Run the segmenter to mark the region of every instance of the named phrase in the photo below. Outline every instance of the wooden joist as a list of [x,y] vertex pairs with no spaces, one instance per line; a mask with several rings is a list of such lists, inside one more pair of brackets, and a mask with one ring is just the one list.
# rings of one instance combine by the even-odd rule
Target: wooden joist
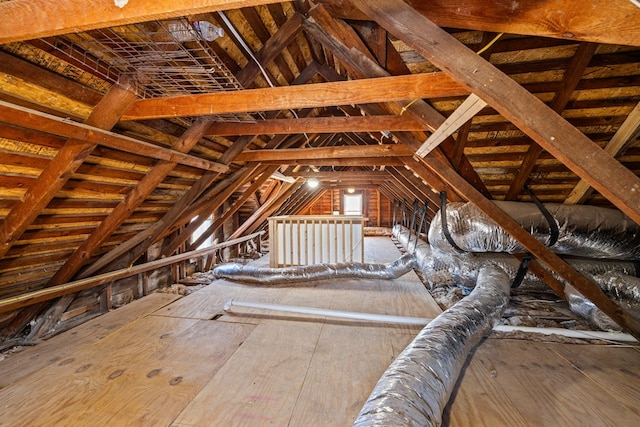
[[[555,140],[554,132],[558,129],[552,129],[550,135],[544,125],[563,126],[566,133],[580,135],[580,139],[585,139],[583,135],[565,122],[549,109],[525,91],[475,54],[460,46],[459,42],[399,0],[371,0],[366,3],[359,0],[353,0],[358,7],[390,31],[401,37],[450,73],[458,78],[482,96],[504,115],[514,120],[540,139],[540,143],[550,146],[542,137],[547,135],[552,144]],[[433,173],[439,176],[519,241],[527,250],[551,268],[597,306],[606,314],[636,337],[640,337],[640,322],[605,295],[597,285],[576,271],[523,228],[507,214],[483,196],[448,165],[441,160],[432,156],[428,156],[421,160]],[[502,93],[502,101],[498,96],[496,84],[525,106],[515,106],[511,99]],[[530,109],[537,106],[546,110],[523,117],[518,117],[526,110],[527,103]],[[477,75],[469,76],[464,73],[472,66]],[[562,155],[562,148],[552,147]],[[536,123],[544,119],[552,123]],[[640,218],[639,210],[635,213],[635,218]],[[623,168],[626,172],[624,176],[628,178],[629,171]],[[634,184],[638,179],[632,174]],[[440,58],[434,58],[438,54],[444,55]]]
[[[618,129],[615,134],[603,149],[608,153],[615,157],[617,157],[636,139],[640,136],[640,104],[639,102],[630,113],[627,118]],[[583,180],[580,180],[567,198],[564,203],[571,204],[582,203],[592,193],[593,189]]]
[[385,157],[399,157],[412,156],[413,152],[404,145],[396,144],[384,144],[382,145],[313,147],[297,149],[256,150],[243,152],[236,157],[236,161],[242,161],[265,162],[273,161],[285,163],[289,161],[298,161],[322,159],[368,158]]
[[[14,205],[9,213],[0,223],[0,257],[4,256],[14,243],[26,229],[32,223],[68,180],[95,148],[96,144],[74,139],[69,139],[38,177],[19,202]],[[130,85],[126,83],[114,85],[110,91],[97,105],[93,110],[86,123],[92,126],[104,129],[111,129],[119,120],[123,111],[137,98]]]
[[361,116],[305,118],[291,119],[276,119],[259,121],[252,123],[244,123],[222,122],[213,124],[208,132],[209,135],[217,135],[221,136],[240,135],[278,134],[325,133],[402,131],[425,130],[425,125],[411,116],[402,116],[388,115],[386,116]]
[[407,100],[418,98],[435,98],[466,95],[470,92],[441,72],[414,75],[352,80],[348,81],[309,84],[302,86],[291,86],[243,90],[239,91],[145,99],[137,102],[124,114],[123,120],[140,120],[158,118],[212,115],[220,114],[307,108]]

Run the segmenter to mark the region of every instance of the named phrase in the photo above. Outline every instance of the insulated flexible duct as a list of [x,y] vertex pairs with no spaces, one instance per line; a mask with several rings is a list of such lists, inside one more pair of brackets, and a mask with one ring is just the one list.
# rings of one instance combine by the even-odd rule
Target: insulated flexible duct
[[497,266],[488,264],[480,269],[477,283],[471,294],[441,314],[422,330],[413,341],[395,360],[380,379],[361,411],[354,424],[359,427],[382,426],[440,426],[442,414],[469,352],[500,319],[509,300],[510,277]]
[[[581,257],[629,260],[640,259],[640,227],[618,210],[591,206],[555,204],[545,204],[546,209],[550,212],[559,229],[557,241],[549,248],[556,253]],[[454,243],[461,249],[468,252],[498,252],[521,253],[526,251],[514,238],[471,203],[452,202],[446,205],[446,220],[449,232]],[[508,214],[542,243],[549,245],[551,238],[551,231],[549,223],[539,208],[533,203],[495,201],[494,203]],[[457,252],[447,239],[443,230],[440,211],[431,222],[428,238],[433,247],[446,252]]]
[[217,279],[221,278],[251,284],[256,284],[273,286],[307,282],[311,281],[344,278],[360,278],[393,280],[411,271],[415,265],[415,258],[410,254],[405,254],[394,262],[385,264],[349,263],[321,264],[306,266],[296,266],[280,268],[259,268],[236,263],[229,263],[220,265],[213,270],[214,275]]
[[[618,303],[628,312],[636,317],[640,318],[640,278],[626,275],[616,272],[606,274],[597,274],[591,276],[603,291],[607,295]],[[572,311],[578,314],[595,326],[603,330],[608,330],[619,331],[623,329],[618,325],[588,299],[580,293],[572,286],[567,284],[565,287],[565,295]]]
[[[515,277],[521,262],[510,254],[502,253],[463,253],[445,252],[435,249],[427,243],[421,240],[414,246],[415,239],[406,228],[397,226],[392,230],[395,237],[409,252],[413,252],[416,258],[416,264],[423,277],[432,288],[438,285],[458,285],[468,288],[475,286],[480,268],[488,262],[498,265],[511,277]],[[564,258],[572,267],[581,272],[591,275],[618,274],[622,277],[634,276],[638,274],[635,263],[630,261],[575,258]],[[528,272],[525,276],[521,286],[526,287],[538,288],[547,286],[536,276]]]

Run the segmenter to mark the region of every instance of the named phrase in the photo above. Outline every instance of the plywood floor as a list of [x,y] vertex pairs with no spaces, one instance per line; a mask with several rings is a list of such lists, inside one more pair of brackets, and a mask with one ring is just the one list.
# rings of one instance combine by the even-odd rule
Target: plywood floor
[[[410,342],[420,328],[261,312],[238,308],[233,314],[224,314],[222,308],[229,298],[326,308],[432,318],[440,311],[413,272],[395,281],[353,280],[314,283],[304,288],[283,287],[267,289],[220,281],[184,298],[166,294],[153,294],[0,362],[0,426],[285,426],[347,426],[352,423],[377,380],[397,354]],[[478,347],[466,370],[444,417],[450,426],[581,425],[640,425],[640,352],[636,349],[487,339]],[[395,260],[400,254],[388,237],[373,237],[366,240],[365,261],[383,263]],[[266,258],[256,262],[265,266]]]

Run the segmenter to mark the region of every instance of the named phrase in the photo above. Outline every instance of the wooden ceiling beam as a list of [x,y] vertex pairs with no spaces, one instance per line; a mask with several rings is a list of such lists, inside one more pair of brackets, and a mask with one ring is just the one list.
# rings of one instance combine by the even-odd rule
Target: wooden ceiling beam
[[301,161],[306,160],[329,159],[371,158],[378,157],[392,157],[413,156],[413,151],[401,144],[384,144],[382,145],[358,145],[322,147],[312,147],[296,149],[254,150],[250,151],[244,151],[236,157],[236,161],[244,161],[261,162],[278,161],[284,164],[292,160]]
[[[468,0],[462,1],[432,0],[428,2],[421,0],[407,0],[408,5],[439,26],[444,27],[528,35],[604,43],[640,46],[640,10],[628,0],[591,0],[588,7],[572,0],[551,0],[540,2],[531,1],[512,3],[499,0]],[[318,0],[331,11],[332,15],[342,19],[369,20],[368,16],[355,7],[349,0]]]
[[315,172],[311,171],[299,172],[288,172],[286,176],[306,178],[304,179],[315,178],[321,181],[346,181],[367,179],[372,180],[382,180],[389,179],[389,175],[387,171],[325,171]]
[[433,98],[468,95],[469,91],[443,73],[429,73],[423,74],[332,82],[257,89],[249,89],[238,91],[144,99],[137,102],[124,114],[123,120],[139,120],[159,118],[214,115],[219,114],[335,106],[345,104],[355,104],[410,100],[417,98]]
[[262,120],[252,123],[219,122],[212,125],[207,135],[227,136],[234,135],[286,134],[317,133],[365,132],[426,130],[426,126],[421,122],[410,116],[380,115],[376,116],[317,117],[313,118],[285,119]]
[[[47,285],[52,286],[64,283],[70,280],[78,271],[93,255],[100,246],[147,198],[175,167],[178,163],[161,160],[156,163],[127,195],[111,212],[107,217],[68,258],[65,263],[53,276],[49,281]],[[188,152],[196,145],[210,125],[208,121],[201,119],[193,124],[172,146],[178,151]],[[215,176],[218,172],[210,172]]]
[[67,120],[45,113],[0,101],[0,121],[9,124],[54,135],[82,140],[88,143],[98,144],[130,153],[153,158],[157,160],[163,160],[170,161],[200,169],[221,172],[227,172],[228,166],[213,162],[150,143],[88,125]]
[[[10,2],[0,3],[0,14],[3,18],[3,24],[0,28],[0,44],[59,35],[154,20],[174,18],[210,12],[262,5],[278,2],[280,0],[165,0],[160,2],[130,1],[121,8],[115,5],[113,0],[69,0],[62,2],[51,2],[47,0],[15,0]],[[55,16],[55,25],[51,24]]]
[[357,6],[390,32],[410,46],[435,65],[462,83],[524,132],[562,163],[587,182],[622,211],[636,222],[640,222],[640,179],[537,98],[485,60],[467,48],[449,34],[399,0],[380,1],[376,0],[366,3],[361,0],[353,0]]
[[[380,66],[369,52],[367,47],[350,25],[332,18],[322,6],[316,6],[310,12],[311,17],[306,20],[303,25],[306,31],[310,33],[337,56],[350,70],[353,75],[362,78],[367,78],[389,76],[389,72]],[[408,102],[388,102],[380,105],[368,104],[361,107],[371,115],[392,113],[401,116],[412,116],[421,121],[431,130],[435,130],[445,121],[445,117],[427,103],[421,99],[415,98]],[[465,178],[486,195],[491,196],[478,175],[468,161],[465,156],[461,157],[460,170]],[[448,137],[434,154],[450,160],[454,150],[455,141]],[[416,150],[426,138],[425,132],[414,132],[414,138],[402,138],[405,143],[416,138],[420,141],[411,145],[412,149]],[[393,45],[388,45],[387,50],[393,52]],[[336,74],[334,70],[328,70],[327,73],[332,72]]]
[[[242,195],[229,206],[220,216],[216,216],[210,226],[203,232],[199,238],[187,246],[187,250],[195,249],[199,247],[208,237],[212,235],[250,198],[255,195],[255,192],[260,188],[273,172],[277,170],[277,166],[262,168],[262,172],[247,189],[243,191]],[[166,256],[173,254],[178,246],[190,238],[195,230],[187,230],[191,227],[191,223],[187,228],[165,245],[162,250],[162,254]],[[221,205],[211,203],[208,211],[215,212]],[[198,223],[198,226],[202,225],[200,221],[193,221],[193,223]]]

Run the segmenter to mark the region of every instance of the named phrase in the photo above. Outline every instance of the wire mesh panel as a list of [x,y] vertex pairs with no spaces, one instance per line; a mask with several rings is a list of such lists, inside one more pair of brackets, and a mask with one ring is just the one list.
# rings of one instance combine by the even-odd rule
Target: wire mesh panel
[[[96,30],[43,40],[57,51],[79,63],[104,79],[114,83],[121,77],[129,77],[137,84],[140,97],[145,98],[242,90],[242,86],[209,44],[214,39],[222,35],[222,30],[207,21],[199,21],[193,22],[183,18],[166,21],[156,21]],[[227,114],[214,116],[219,120],[228,121],[255,121],[251,114]]]

